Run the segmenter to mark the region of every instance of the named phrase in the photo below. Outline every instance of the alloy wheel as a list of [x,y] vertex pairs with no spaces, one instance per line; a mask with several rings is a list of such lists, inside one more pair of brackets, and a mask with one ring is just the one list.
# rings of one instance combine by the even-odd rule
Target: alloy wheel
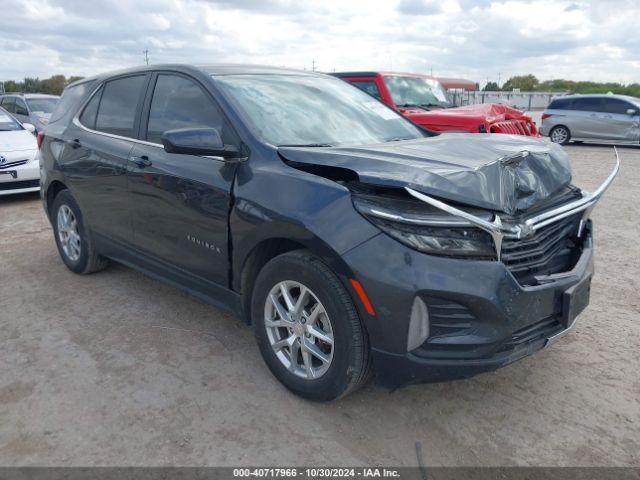
[[81,238],[78,229],[78,222],[73,212],[69,206],[62,204],[58,210],[57,219],[57,223],[58,237],[63,251],[69,260],[76,262],[80,257],[81,253]]
[[311,380],[321,377],[328,369],[332,362],[334,349],[334,336],[331,322],[326,310],[315,294],[306,286],[301,283],[293,281],[282,281],[274,286],[269,293],[265,303],[264,314],[264,322],[268,339],[273,350],[280,362],[292,373],[299,377]]
[[568,132],[565,128],[561,127],[556,127],[551,133],[551,138],[552,142],[557,143],[563,143],[567,140],[568,136]]

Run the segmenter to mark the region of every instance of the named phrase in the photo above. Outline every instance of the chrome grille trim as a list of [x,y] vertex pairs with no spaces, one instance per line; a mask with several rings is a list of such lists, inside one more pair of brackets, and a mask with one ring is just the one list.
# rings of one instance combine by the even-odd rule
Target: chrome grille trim
[[[503,240],[506,236],[511,239],[517,239],[526,238],[545,226],[568,217],[579,212],[584,212],[583,220],[586,220],[595,205],[619,172],[620,160],[617,149],[614,147],[616,163],[612,171],[604,182],[593,193],[582,192],[583,197],[580,199],[542,213],[528,219],[521,223],[513,225],[503,225],[500,217],[496,213],[492,222],[490,222],[407,187],[404,189],[412,196],[424,202],[451,214],[462,218],[481,229],[487,231],[492,237],[495,247],[497,259],[501,261]],[[577,232],[582,233],[582,221]]]

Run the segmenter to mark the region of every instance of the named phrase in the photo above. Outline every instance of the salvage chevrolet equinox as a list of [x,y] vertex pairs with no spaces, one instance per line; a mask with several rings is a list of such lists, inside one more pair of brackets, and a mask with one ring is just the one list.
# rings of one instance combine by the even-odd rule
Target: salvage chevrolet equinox
[[418,127],[359,89],[329,75],[264,67],[228,65],[197,67],[170,65],[144,67],[97,76],[68,86],[40,139],[42,198],[62,261],[75,273],[86,274],[103,269],[110,260],[128,265],[238,315],[253,326],[259,347],[269,369],[288,389],[308,399],[329,400],[348,394],[374,374],[380,384],[394,388],[409,383],[460,378],[501,367],[545,347],[569,330],[588,302],[593,265],[591,210],[616,175],[619,162],[600,188],[589,193],[572,185],[569,159],[561,146],[527,136],[458,133],[435,135]]

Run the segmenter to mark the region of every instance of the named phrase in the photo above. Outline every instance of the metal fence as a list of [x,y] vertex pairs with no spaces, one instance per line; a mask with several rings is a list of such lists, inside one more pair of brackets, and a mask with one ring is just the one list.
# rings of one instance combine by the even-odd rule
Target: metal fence
[[487,103],[496,103],[508,105],[521,110],[544,110],[548,105],[552,98],[566,94],[569,92],[513,92],[491,91],[472,91],[452,89],[447,91],[451,100],[456,106],[460,106]]

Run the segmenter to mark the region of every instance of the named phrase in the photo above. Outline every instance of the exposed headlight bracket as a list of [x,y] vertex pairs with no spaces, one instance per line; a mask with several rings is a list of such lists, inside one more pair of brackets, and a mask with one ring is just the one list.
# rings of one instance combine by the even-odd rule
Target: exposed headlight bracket
[[501,255],[502,243],[505,236],[518,239],[527,237],[537,230],[579,212],[584,211],[578,232],[580,236],[590,213],[618,173],[620,164],[620,160],[617,149],[614,147],[616,163],[612,171],[604,182],[592,194],[582,190],[582,198],[534,216],[517,225],[504,225],[497,213],[491,222],[454,207],[446,203],[407,187],[404,189],[412,196],[434,207],[465,220],[490,234],[493,240],[498,261],[500,261]]

